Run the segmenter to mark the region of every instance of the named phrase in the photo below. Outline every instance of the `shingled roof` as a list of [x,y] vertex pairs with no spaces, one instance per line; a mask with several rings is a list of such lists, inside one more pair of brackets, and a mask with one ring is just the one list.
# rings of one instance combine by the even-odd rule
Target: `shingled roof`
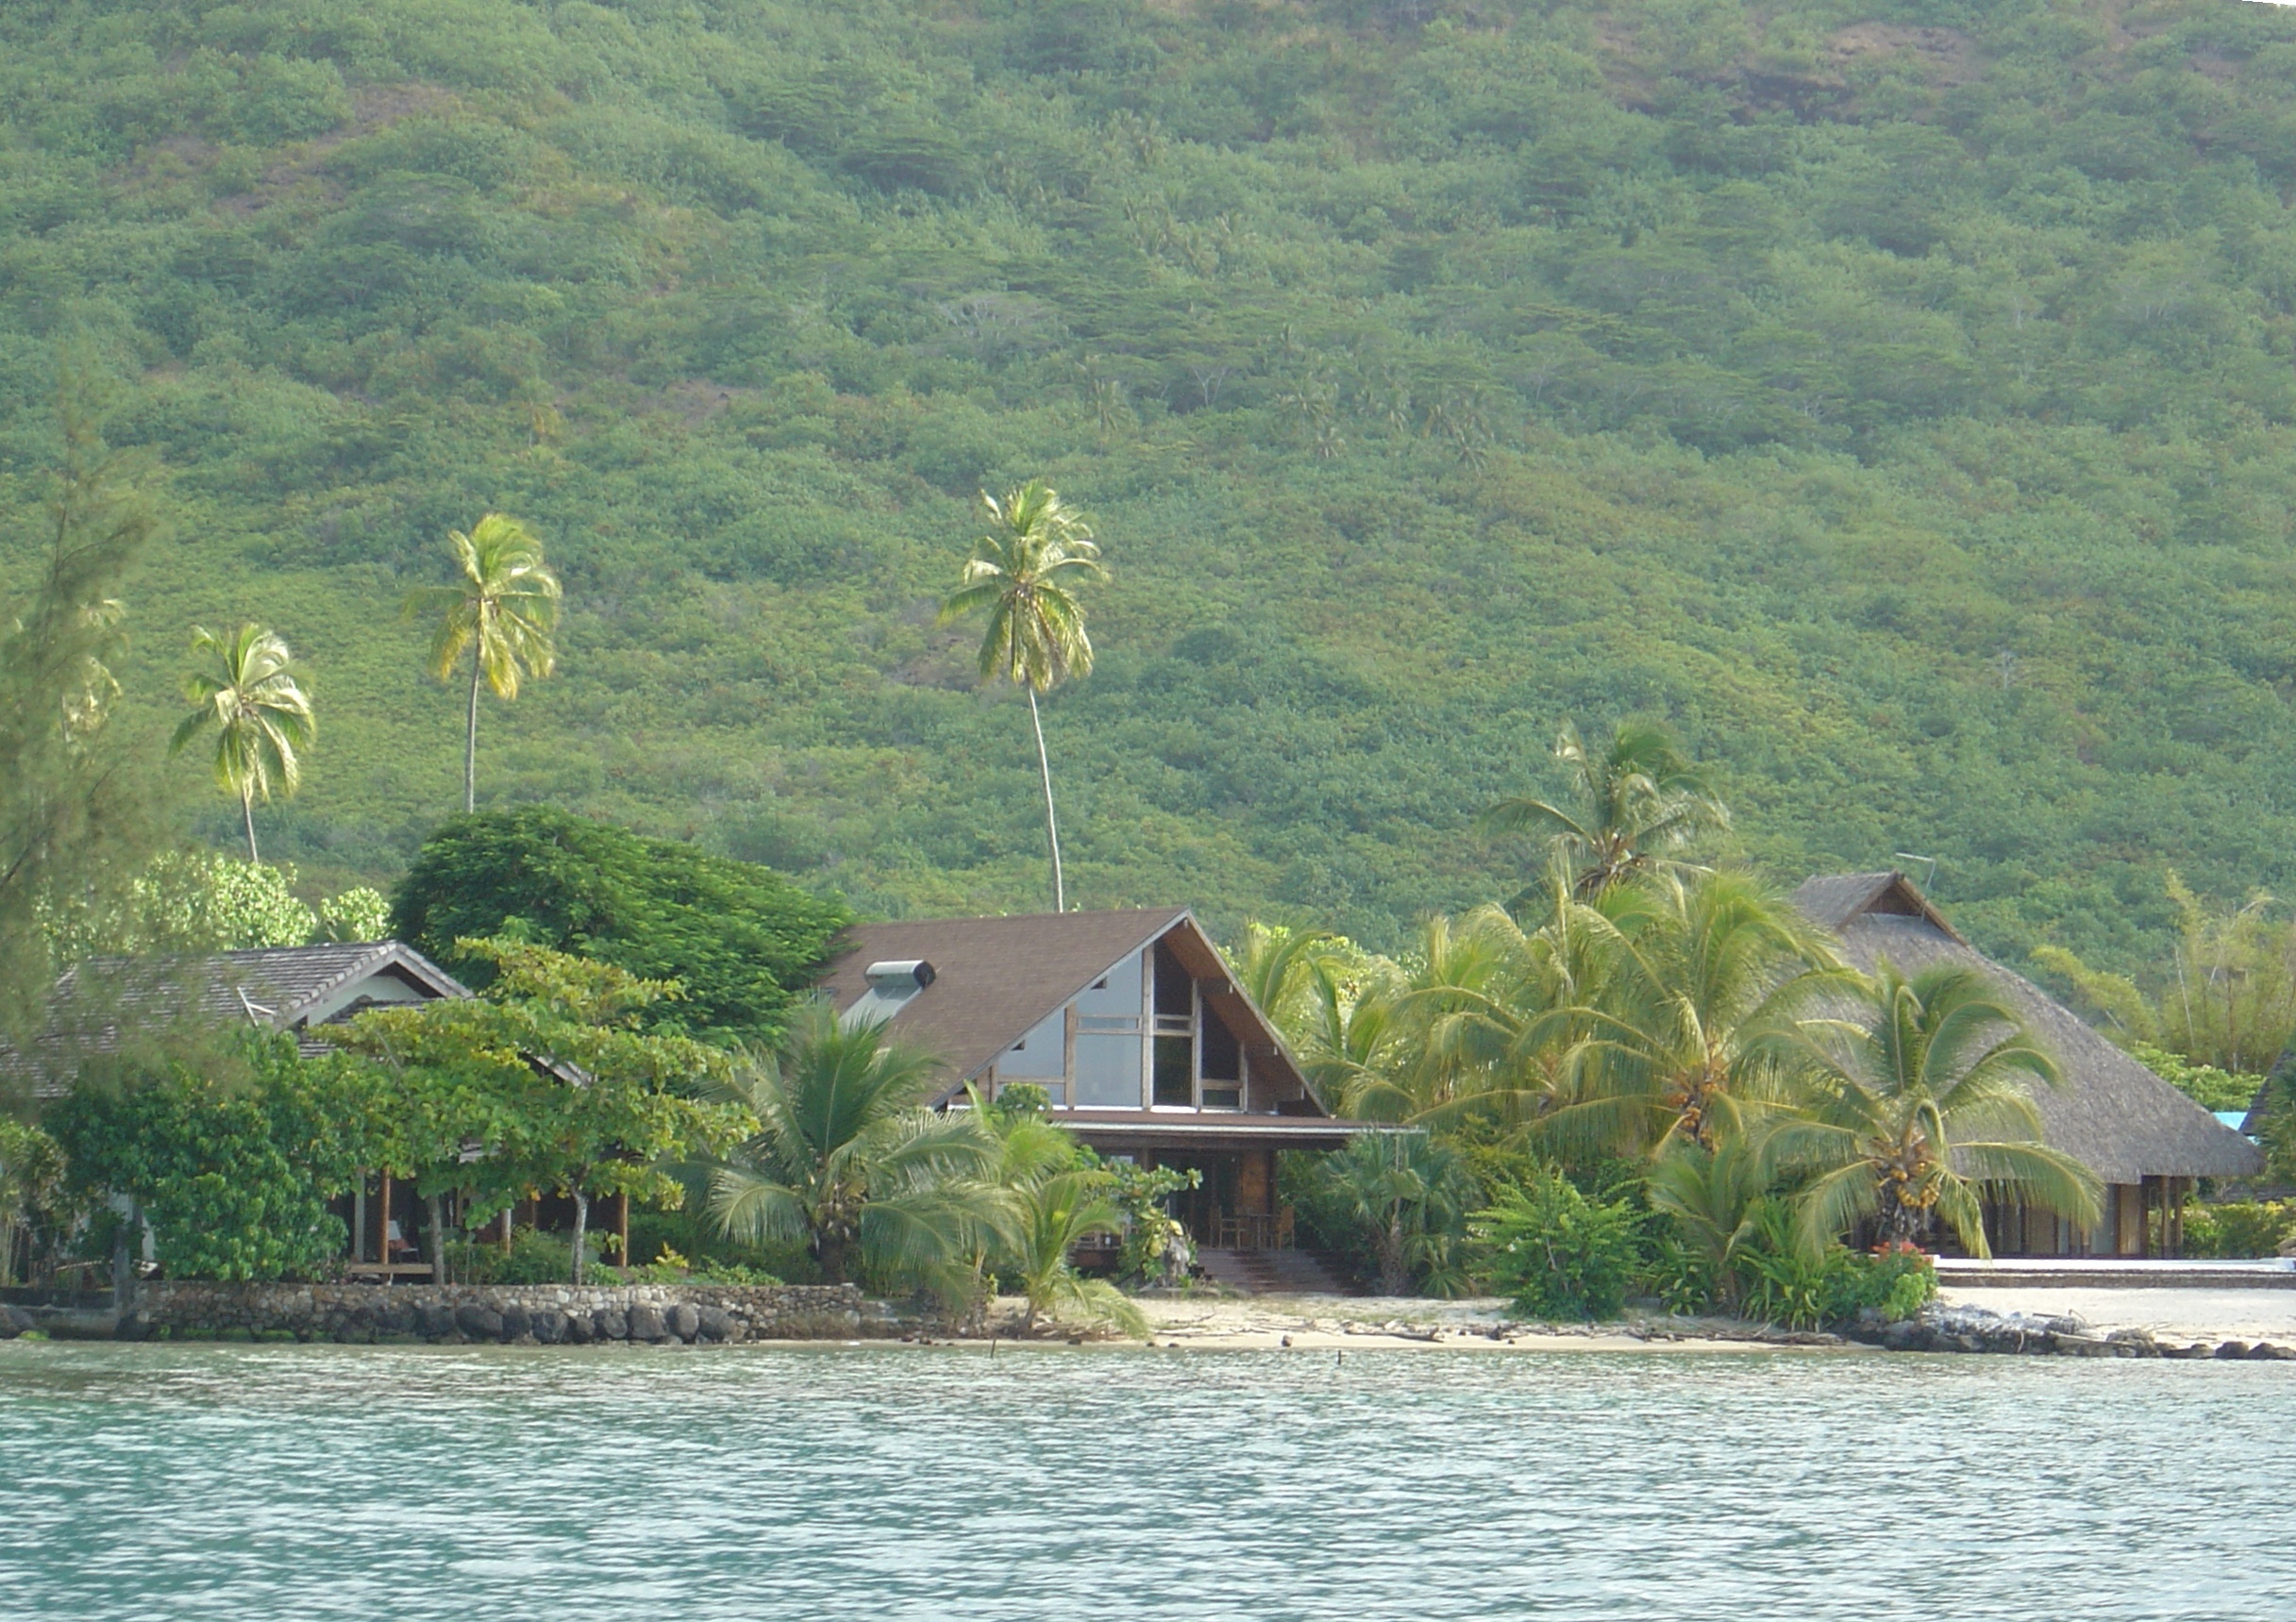
[[1837,934],[1846,959],[1868,971],[1884,957],[1909,975],[1944,961],[1978,969],[1998,984],[2057,1059],[2066,1084],[2034,1090],[2046,1143],[2081,1161],[2107,1183],[2137,1183],[2146,1177],[2246,1177],[2263,1171],[2262,1151],[2113,1045],[2038,986],[1974,950],[1902,872],[1878,872],[1812,878],[1794,892],[1792,900],[1805,915]]
[[[60,1075],[83,1057],[118,1050],[125,1030],[156,1028],[185,1020],[210,1025],[251,1025],[295,1031],[348,1019],[376,1003],[462,997],[468,990],[416,950],[396,941],[243,950],[158,961],[97,960],[76,966],[59,978],[44,1028],[25,1052],[0,1046],[0,1073],[36,1073],[42,1093],[54,1092],[69,1079]],[[412,998],[367,995],[382,980],[397,982]],[[322,1050],[326,1045],[305,1040],[306,1052]]]
[[1234,982],[1186,907],[871,923],[853,928],[820,985],[841,1013],[868,991],[865,971],[872,962],[926,961],[936,977],[889,1019],[890,1029],[939,1054],[953,1079],[951,1090],[980,1075],[1032,1029],[1129,956],[1165,936],[1215,1011],[1237,1032],[1255,1066],[1268,1067],[1304,1091],[1295,1064],[1271,1024]]

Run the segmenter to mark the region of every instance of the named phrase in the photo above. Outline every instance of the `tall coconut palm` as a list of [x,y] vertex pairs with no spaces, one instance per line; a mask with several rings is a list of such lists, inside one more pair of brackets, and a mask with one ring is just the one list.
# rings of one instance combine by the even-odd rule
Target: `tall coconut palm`
[[1843,971],[1828,940],[1784,899],[1747,874],[1726,871],[1691,877],[1661,872],[1602,893],[1594,909],[1610,927],[1612,978],[1589,1010],[1573,1099],[1551,1114],[1543,1128],[1560,1151],[1634,1152],[1683,1136],[1708,1147],[1794,1101],[1792,1078],[1779,1055],[1805,1004],[1836,984]]
[[1652,868],[1676,866],[1666,855],[1702,833],[1729,826],[1729,811],[1684,755],[1672,734],[1656,723],[1631,720],[1618,724],[1606,749],[1591,753],[1573,726],[1566,723],[1551,752],[1572,785],[1578,807],[1572,811],[1537,798],[1511,798],[1489,807],[1479,819],[1479,828],[1487,834],[1545,832],[1574,869],[1576,894],[1588,899],[1625,878]]
[[828,1281],[841,1284],[863,1270],[879,1280],[948,1285],[1004,1222],[1004,1201],[987,1180],[1000,1158],[997,1141],[968,1111],[936,1114],[924,1107],[940,1073],[937,1058],[886,1035],[880,1025],[840,1026],[831,1011],[817,1005],[801,1013],[777,1063],[740,1065],[727,1087],[759,1122],[759,1129],[712,1174],[710,1210],[726,1234],[747,1243],[807,1243]]
[[210,726],[216,730],[212,773],[218,786],[240,801],[250,862],[260,861],[251,808],[257,799],[293,794],[300,784],[301,765],[298,751],[313,743],[316,727],[312,705],[292,667],[292,654],[285,641],[267,627],[245,623],[226,636],[197,627],[191,641],[192,652],[212,656],[212,664],[187,677],[183,694],[196,707],[180,722],[171,741],[171,753],[179,752]]
[[978,661],[980,680],[1010,679],[1028,694],[1044,792],[1056,911],[1065,911],[1064,880],[1052,786],[1038,699],[1063,678],[1089,676],[1095,660],[1078,588],[1108,578],[1087,521],[1041,480],[1032,480],[999,500],[982,493],[992,528],[977,541],[954,592],[944,601],[939,618],[943,625],[982,610],[989,616]]
[[2085,1226],[2099,1220],[2099,1183],[2086,1166],[2039,1142],[2041,1125],[2030,1088],[2058,1083],[2057,1067],[1994,984],[1974,968],[1936,963],[1908,978],[1885,959],[1859,986],[1863,1006],[1858,1018],[1799,1021],[1797,1050],[1821,1092],[1810,1118],[1781,1123],[1769,1146],[1783,1162],[1817,1172],[1800,1198],[1800,1238],[1812,1250],[1869,1218],[1891,1242],[1916,1243],[1940,1217],[1973,1255],[1988,1256],[1980,1193],[1989,1186]]
[[465,811],[476,811],[476,740],[481,682],[506,702],[517,698],[523,677],[545,677],[555,669],[554,633],[562,589],[545,562],[542,542],[517,519],[490,512],[467,534],[455,530],[446,537],[461,576],[453,585],[419,589],[407,597],[402,613],[409,619],[436,619],[437,625],[427,657],[427,668],[435,679],[447,680],[466,650],[471,654],[465,758]]

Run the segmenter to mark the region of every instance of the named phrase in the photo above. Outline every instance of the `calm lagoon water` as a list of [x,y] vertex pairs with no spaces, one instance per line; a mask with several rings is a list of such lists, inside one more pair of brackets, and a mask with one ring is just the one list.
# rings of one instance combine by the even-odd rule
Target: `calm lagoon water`
[[2288,1465],[2296,1426],[2296,1365],[1764,1355],[1214,1352],[780,1348],[555,1350],[55,1345],[0,1344],[0,1614],[32,1617],[652,1618],[2228,1618],[2296,1617],[2296,1502]]

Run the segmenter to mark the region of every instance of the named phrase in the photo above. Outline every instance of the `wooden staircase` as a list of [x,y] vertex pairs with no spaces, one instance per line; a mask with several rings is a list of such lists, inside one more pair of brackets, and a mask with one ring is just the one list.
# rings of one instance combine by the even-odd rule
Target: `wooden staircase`
[[1316,1253],[1296,1249],[1216,1249],[1200,1247],[1196,1261],[1208,1280],[1245,1295],[1348,1295],[1355,1293],[1345,1281],[1342,1270]]

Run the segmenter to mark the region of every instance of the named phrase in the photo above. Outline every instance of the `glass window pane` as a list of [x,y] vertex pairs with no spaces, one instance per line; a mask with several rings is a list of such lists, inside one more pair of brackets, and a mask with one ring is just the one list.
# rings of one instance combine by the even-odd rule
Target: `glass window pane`
[[1138,1108],[1142,1107],[1141,1044],[1139,1037],[1098,1034],[1080,1031],[1075,1040],[1074,1102],[1079,1106]]
[[1192,1040],[1188,1037],[1159,1036],[1154,1038],[1154,1082],[1153,1102],[1158,1105],[1190,1106],[1195,1103],[1192,1072]]

